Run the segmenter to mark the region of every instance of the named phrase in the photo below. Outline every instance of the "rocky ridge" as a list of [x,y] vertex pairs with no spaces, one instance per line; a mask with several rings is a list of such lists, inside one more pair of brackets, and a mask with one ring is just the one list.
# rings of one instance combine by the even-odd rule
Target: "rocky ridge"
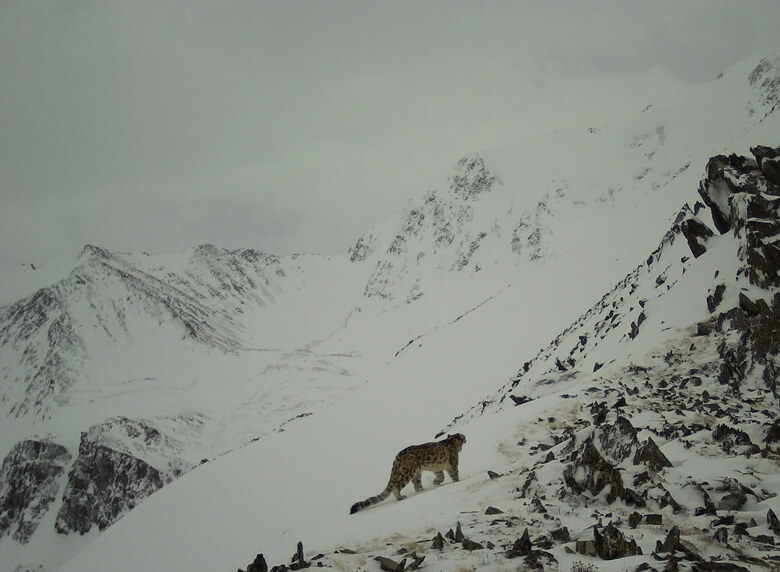
[[[392,570],[435,569],[438,562],[460,561],[494,570],[518,558],[527,569],[555,570],[576,558],[591,562],[621,559],[621,570],[738,570],[773,569],[780,566],[780,522],[776,514],[780,457],[780,425],[775,371],[778,351],[772,332],[778,329],[780,286],[775,248],[780,228],[780,194],[775,177],[780,148],[755,147],[754,158],[717,156],[709,161],[699,192],[710,209],[720,239],[701,218],[703,205],[683,208],[656,251],[602,300],[529,363],[497,395],[456,420],[446,431],[467,427],[469,419],[481,415],[511,415],[519,421],[518,441],[503,445],[510,456],[518,458],[501,473],[489,472],[482,486],[495,489],[495,505],[463,507],[460,520],[447,532],[432,530],[430,536],[396,539],[379,546],[351,546],[305,560],[302,556],[270,570],[295,570],[304,566]],[[710,311],[710,317],[683,327],[666,328],[662,341],[633,352],[625,363],[599,363],[598,342],[614,335],[626,347],[640,343],[654,317],[677,290],[690,286],[684,280],[709,250],[732,253],[736,260],[718,262],[712,287],[692,291]],[[260,554],[246,570],[269,569]],[[736,242],[736,249],[718,250],[720,240]],[[559,407],[547,407],[550,397],[559,398]]]

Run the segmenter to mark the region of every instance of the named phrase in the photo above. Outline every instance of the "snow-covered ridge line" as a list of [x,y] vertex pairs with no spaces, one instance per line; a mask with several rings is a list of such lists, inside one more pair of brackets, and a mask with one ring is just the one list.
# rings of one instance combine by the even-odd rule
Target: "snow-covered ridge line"
[[[35,481],[9,470],[0,482],[0,566],[55,567],[100,536],[73,565],[100,561],[118,535],[148,541],[155,527],[165,528],[166,549],[136,549],[159,560],[145,567],[131,553],[125,563],[138,570],[188,567],[174,555],[186,553],[218,570],[249,562],[258,540],[285,548],[292,534],[324,550],[340,530],[358,540],[341,546],[362,549],[367,533],[382,538],[392,528],[443,526],[433,515],[473,508],[475,517],[459,517],[466,533],[509,552],[516,532],[498,530],[470,495],[486,489],[483,468],[514,476],[493,482],[494,505],[509,505],[507,523],[528,522],[532,541],[552,531],[532,515],[537,501],[508,492],[507,480],[527,481],[532,456],[554,443],[556,457],[574,435],[569,455],[582,453],[589,436],[604,459],[632,476],[645,465],[609,457],[595,428],[581,424],[593,417],[612,427],[618,410],[630,419],[641,445],[651,437],[670,457],[694,421],[665,412],[661,401],[652,402],[653,420],[641,420],[643,401],[668,390],[676,407],[705,417],[719,403],[728,440],[744,430],[756,446],[769,436],[758,399],[770,392],[775,342],[766,329],[776,306],[772,290],[755,285],[769,276],[776,253],[770,215],[775,198],[719,197],[751,230],[745,240],[713,235],[698,206],[671,216],[696,191],[696,168],[721,149],[744,150],[778,121],[768,99],[778,67],[761,63],[754,86],[747,79],[756,62],[702,88],[679,108],[650,107],[637,121],[599,131],[556,134],[536,145],[467,156],[402,215],[369,233],[342,257],[272,256],[253,249],[225,250],[207,244],[180,255],[118,254],[88,246],[72,274],[18,308],[19,324],[0,323],[9,343],[0,345],[0,410],[16,406],[20,416],[8,421],[0,443],[14,468],[49,465],[37,496]],[[458,419],[469,439],[463,483],[373,511],[361,525],[339,521],[353,491],[385,478],[383,458],[404,445],[431,437],[459,411],[486,412]],[[203,513],[228,511],[241,496],[231,517],[215,519],[223,545],[204,555],[215,536],[202,537],[189,511],[194,497]],[[540,495],[555,499],[568,459],[536,472]],[[459,544],[447,544],[439,560],[428,552],[428,566],[453,567]],[[548,354],[540,355],[518,381],[518,366],[562,330]],[[679,395],[655,384],[666,374],[681,377]],[[5,499],[25,497],[25,513],[3,510]],[[675,221],[649,260],[629,272]],[[195,544],[180,551],[175,537],[179,532]],[[385,519],[407,512],[413,515],[396,526]],[[468,409],[487,393],[496,403]],[[752,402],[728,396],[739,385]],[[87,514],[83,521],[71,519],[65,506]],[[727,180],[739,182],[751,173],[727,172]],[[309,489],[328,490],[326,498],[309,498]],[[67,547],[46,562],[49,546]],[[495,431],[481,432],[479,423],[495,423]],[[29,343],[16,343],[23,324]],[[756,489],[762,508],[772,502]],[[499,449],[513,459],[496,461]],[[389,259],[393,268],[377,273]],[[631,407],[619,409],[621,395]]]

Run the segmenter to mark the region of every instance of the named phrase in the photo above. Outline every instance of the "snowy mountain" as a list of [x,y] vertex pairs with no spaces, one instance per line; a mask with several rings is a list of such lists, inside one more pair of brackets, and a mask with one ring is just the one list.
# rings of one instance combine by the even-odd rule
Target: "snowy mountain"
[[[777,145],[780,57],[773,55],[736,66],[681,100],[650,106],[636,116],[580,132],[560,133],[466,156],[402,214],[362,236],[343,257],[273,256],[252,249],[230,251],[206,245],[180,255],[120,254],[86,246],[70,274],[0,310],[0,406],[5,414],[0,446],[0,566],[12,570],[99,570],[109,562],[118,569],[236,569],[262,551],[269,562],[287,561],[298,539],[326,554],[317,563],[347,569],[379,569],[373,556],[400,559],[395,551],[404,546],[407,564],[446,570],[461,565],[500,570],[508,555],[550,568],[604,555],[603,541],[626,545],[633,567],[649,563],[657,539],[656,560],[707,561],[714,557],[748,566],[776,562],[768,510],[778,511],[776,394],[778,289],[777,151],[756,143]],[[394,451],[444,431],[466,433],[460,483],[348,517],[351,503],[381,490]],[[432,549],[428,541],[457,520],[482,549],[470,551],[459,539]]]

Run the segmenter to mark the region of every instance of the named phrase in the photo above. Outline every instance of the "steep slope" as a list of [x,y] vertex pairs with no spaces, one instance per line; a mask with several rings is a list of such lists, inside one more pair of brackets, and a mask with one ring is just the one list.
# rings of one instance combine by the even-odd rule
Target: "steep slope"
[[[442,571],[470,567],[494,571],[517,565],[567,570],[575,560],[598,561],[599,570],[647,569],[670,566],[737,570],[772,565],[780,555],[773,544],[778,499],[777,396],[762,374],[779,349],[760,345],[777,318],[778,284],[750,283],[750,243],[763,250],[774,241],[755,242],[757,227],[778,229],[777,189],[761,184],[761,191],[738,185],[729,202],[732,225],[726,234],[692,242],[707,249],[695,257],[685,234],[695,216],[687,208],[651,256],[534,360],[496,396],[448,425],[445,416],[461,404],[477,401],[481,385],[468,382],[450,367],[450,376],[438,374],[435,358],[448,349],[453,362],[467,352],[464,339],[492,304],[506,308],[519,299],[502,295],[421,340],[375,371],[373,379],[342,400],[262,440],[193,471],[133,511],[63,569],[97,571],[109,560],[116,569],[231,569],[253,561],[259,551],[268,563],[288,562],[298,540],[304,542],[304,560],[339,569],[379,569],[378,556]],[[350,517],[349,504],[381,489],[394,451],[438,427],[463,432],[468,439],[461,456],[461,482],[385,503]],[[742,175],[758,176],[758,161],[738,160],[716,175],[715,157],[702,184],[702,194],[710,197],[725,179],[747,181]],[[646,318],[634,329],[627,321],[610,328],[610,311],[626,314],[643,299]],[[749,353],[743,377],[733,377],[722,355],[741,347]],[[743,205],[769,202],[774,206],[763,219],[739,217]],[[587,335],[600,343],[585,344],[571,365],[569,343]],[[592,372],[601,346],[616,360]],[[497,376],[504,364],[481,362],[485,378]],[[708,301],[721,282],[727,284],[722,299]],[[773,300],[764,309],[758,300]]]

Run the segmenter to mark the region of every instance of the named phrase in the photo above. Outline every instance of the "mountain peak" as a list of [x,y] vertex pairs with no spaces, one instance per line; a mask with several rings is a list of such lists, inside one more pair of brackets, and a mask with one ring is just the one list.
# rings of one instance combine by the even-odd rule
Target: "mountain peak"
[[497,177],[490,172],[485,165],[483,158],[478,154],[468,155],[459,160],[456,166],[455,171],[451,179],[450,189],[457,195],[467,200],[476,198],[485,193],[490,191],[493,184],[498,181]]
[[775,53],[761,59],[748,76],[749,85],[758,92],[759,99],[760,103],[766,111],[764,117],[768,116],[780,106],[780,53]]

